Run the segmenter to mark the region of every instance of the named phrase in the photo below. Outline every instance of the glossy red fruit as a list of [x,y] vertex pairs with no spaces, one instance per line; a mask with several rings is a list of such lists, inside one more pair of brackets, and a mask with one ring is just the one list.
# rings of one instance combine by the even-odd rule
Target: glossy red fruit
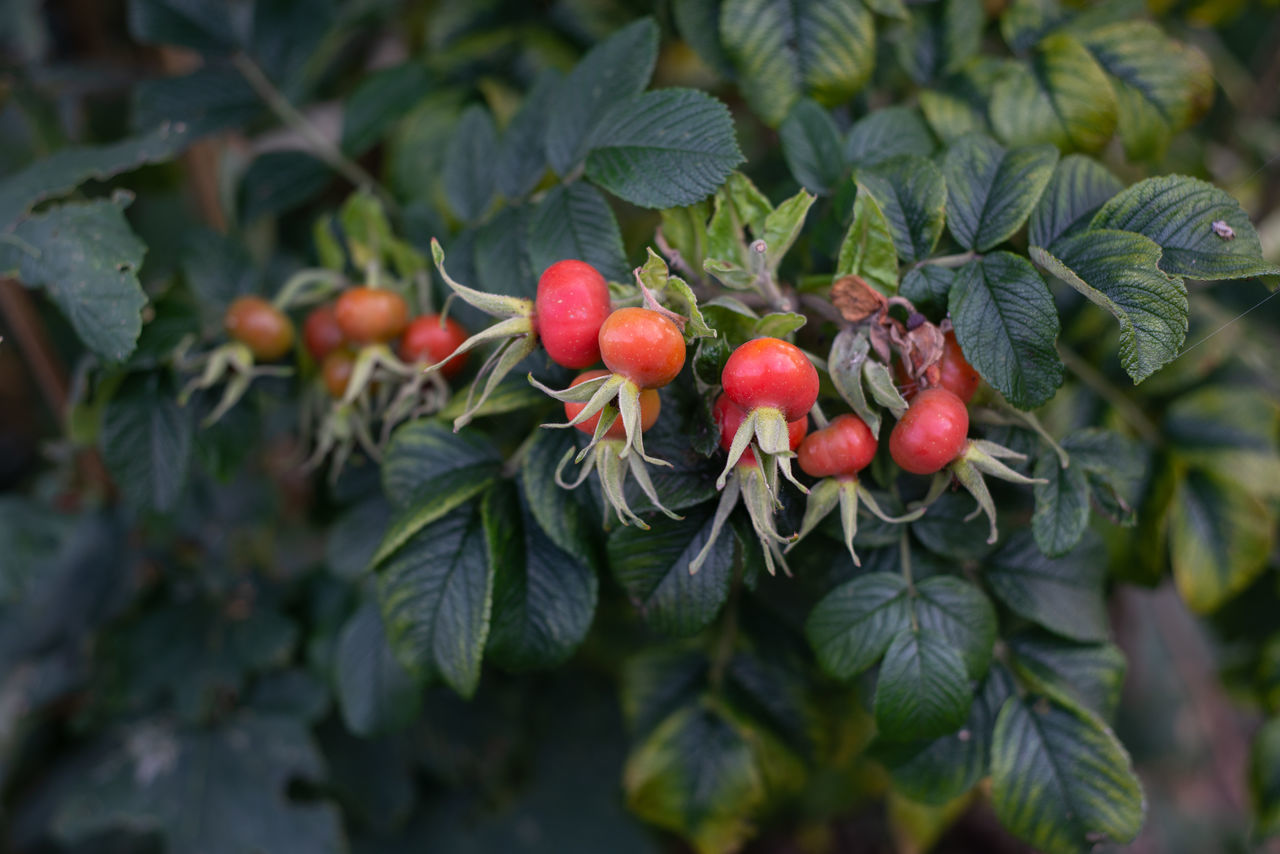
[[[730,449],[734,437],[748,413],[732,401],[724,394],[720,394],[713,407],[713,417],[720,429],[720,445],[726,451]],[[807,415],[788,423],[788,435],[790,447],[793,451],[800,447],[809,427]],[[754,453],[748,448],[748,453],[754,462]]]
[[346,348],[340,348],[327,354],[321,364],[321,376],[324,384],[330,395],[335,398],[341,398],[345,393],[354,369],[355,359],[354,354]]
[[224,327],[230,337],[246,345],[256,359],[266,361],[278,359],[287,354],[293,344],[295,336],[293,324],[283,312],[268,301],[258,296],[242,296],[232,302],[224,317]]
[[303,328],[303,337],[306,348],[316,362],[321,362],[330,353],[342,346],[345,342],[345,337],[337,321],[334,305],[329,303],[315,307],[307,316]]
[[940,470],[957,457],[965,448],[969,423],[968,412],[963,401],[948,389],[935,387],[922,390],[917,394],[906,412],[895,426],[890,436],[889,447],[892,458],[903,470],[916,474],[931,474]]
[[831,421],[828,426],[809,435],[800,446],[798,453],[798,463],[804,472],[815,478],[832,477],[851,477],[869,465],[875,455],[878,445],[877,439],[863,420],[854,414],[842,414]]
[[723,391],[739,406],[747,410],[765,407],[780,409],[788,422],[804,417],[816,401],[820,384],[817,371],[800,349],[785,341],[775,338],[759,338],[744,343],[731,354],[722,372]]
[[981,377],[966,359],[953,331],[948,331],[945,335],[943,356],[938,365],[940,372],[939,385],[950,391],[967,404],[973,397],[981,382]]
[[578,260],[566,259],[553,264],[544,271],[538,282],[535,303],[534,328],[549,357],[558,364],[570,368],[587,368],[600,360],[598,337],[600,329],[611,311],[609,291],[604,277],[591,265]]
[[406,301],[399,294],[388,290],[357,286],[342,293],[335,304],[335,317],[340,328],[348,341],[358,344],[371,344],[388,342],[400,335],[409,324],[409,311]]
[[[427,314],[414,319],[406,329],[399,345],[400,359],[411,364],[435,364],[456,350],[468,337],[468,333],[462,325],[452,318],[447,318],[442,325],[440,314]],[[465,366],[468,354],[464,353],[451,359],[440,367],[440,373],[447,378],[454,378]]]
[[[645,389],[640,392],[641,432],[648,431],[658,419],[661,409],[661,401],[658,391],[651,389]],[[570,388],[595,378],[609,376],[611,372],[604,370],[593,370],[582,373],[571,382]],[[609,439],[625,439],[626,435],[622,420],[618,418],[606,432],[604,438]],[[575,425],[582,432],[593,436],[601,415],[596,414]],[[585,407],[585,403],[564,402],[564,408],[567,419],[572,420]]]
[[608,316],[599,332],[599,350],[605,365],[613,372],[629,379],[643,389],[659,388],[668,384],[678,375],[684,364],[686,348],[682,333],[673,321],[658,312],[643,308],[631,307],[617,310]]

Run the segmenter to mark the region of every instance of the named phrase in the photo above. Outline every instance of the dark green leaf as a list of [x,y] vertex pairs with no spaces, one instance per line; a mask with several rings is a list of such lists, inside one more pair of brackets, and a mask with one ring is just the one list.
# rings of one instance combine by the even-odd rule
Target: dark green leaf
[[908,271],[902,279],[899,294],[912,302],[917,309],[938,319],[947,312],[950,291],[955,280],[956,270],[936,265],[926,265]]
[[1109,630],[1103,593],[1107,563],[1100,541],[1095,536],[1086,537],[1076,549],[1065,557],[1053,559],[1044,556],[1037,547],[1031,534],[1025,530],[1015,532],[989,560],[984,571],[984,577],[992,593],[1015,613],[1070,639],[1086,642],[1106,640]]
[[165,161],[175,156],[189,144],[193,135],[188,129],[167,121],[157,124],[149,133],[101,146],[86,146],[65,148],[37,160],[0,181],[0,229],[10,226],[40,202],[66,194],[85,181],[92,179],[103,180],[149,163]]
[[382,495],[375,495],[345,510],[329,529],[325,547],[326,566],[336,576],[346,579],[357,579],[369,567],[391,519],[390,507]]
[[942,232],[946,201],[946,186],[942,173],[930,160],[914,155],[906,155],[885,161],[872,168],[859,169],[856,176],[858,183],[875,198],[890,225],[899,257],[908,262],[923,260],[931,254]]
[[919,628],[946,642],[959,653],[969,678],[980,681],[985,675],[991,660],[993,646],[996,638],[996,615],[990,601],[976,585],[953,576],[940,575],[925,579],[916,586],[916,596],[910,600]]
[[185,485],[191,456],[193,434],[192,413],[176,403],[176,390],[158,374],[149,373],[128,378],[108,404],[103,414],[101,439],[103,459],[126,498],[136,507],[166,511],[174,507]]
[[[1160,246],[1164,253],[1157,258],[1160,269],[1172,275],[1208,280],[1230,279],[1280,273],[1280,268],[1264,262],[1256,231],[1240,204],[1226,192],[1205,181],[1184,176],[1172,175],[1144,180],[1121,192],[1104,205],[1091,222],[1090,229],[1116,229],[1143,234]],[[1233,236],[1219,235],[1214,223],[1225,223]]]
[[[423,98],[412,112],[405,116],[388,139],[385,170],[390,187],[398,197],[418,203],[421,208],[438,205],[443,178],[444,162],[453,131],[457,125],[462,109],[459,97],[451,90],[438,90]],[[449,256],[451,273],[462,282],[468,281],[457,268],[458,249],[445,241]],[[443,236],[437,232],[426,236]],[[427,239],[419,243],[426,246]]]
[[867,82],[874,64],[874,17],[859,3],[847,3],[840,0],[805,0],[799,4],[783,0],[726,0],[720,9],[720,36],[726,52],[737,69],[742,90],[752,108],[769,126],[779,126],[797,100],[806,93],[827,107],[847,101]]
[[723,77],[732,79],[734,72],[733,67],[720,40],[719,32],[720,0],[673,0],[672,11],[677,30],[681,36],[706,64]]
[[1263,724],[1255,736],[1251,751],[1249,766],[1249,781],[1254,807],[1257,813],[1260,833],[1271,836],[1280,831],[1280,719],[1272,718]]
[[525,452],[521,472],[521,483],[528,509],[539,526],[556,546],[588,566],[599,564],[599,525],[592,522],[590,515],[579,499],[579,492],[567,493],[555,483],[555,471],[565,453],[578,447],[569,430],[539,430]]
[[228,4],[203,0],[130,0],[128,7],[128,26],[130,35],[139,42],[157,45],[176,45],[203,52],[228,52],[235,48],[241,41],[233,23],[232,7]]
[[413,677],[396,658],[390,646],[377,603],[368,600],[346,622],[338,639],[334,657],[334,683],[340,712],[347,727],[354,734],[367,737],[377,732],[399,729],[415,719],[420,707],[423,690],[421,681]]
[[497,133],[488,109],[474,104],[465,111],[449,143],[445,157],[443,182],[444,192],[451,208],[464,222],[473,223],[480,219],[488,209],[495,192],[495,176],[494,165],[498,155]]
[[517,199],[530,193],[538,184],[547,169],[546,136],[551,117],[550,104],[561,78],[558,72],[548,69],[540,73],[502,135],[495,166],[497,190],[508,199]]
[[1037,545],[1044,554],[1051,557],[1059,557],[1071,551],[1083,535],[1090,517],[1089,488],[1085,469],[1075,461],[1067,468],[1063,469],[1056,454],[1050,450],[1042,453],[1036,462],[1034,477],[1046,480],[1034,486],[1035,510],[1032,519],[1032,529]]
[[558,547],[540,527],[514,487],[497,486],[485,496],[482,508],[493,578],[493,613],[487,651],[496,663],[517,670],[552,667],[563,662],[576,649],[589,629],[596,606],[598,582],[594,569]]
[[[1130,515],[1138,500],[1138,493],[1147,470],[1148,454],[1140,443],[1109,430],[1092,428],[1073,432],[1060,443],[1070,456],[1071,465],[1084,470],[1095,497],[1105,510],[1118,509]],[[1132,524],[1131,520],[1121,518],[1119,522]]]
[[1122,843],[1132,840],[1141,828],[1145,805],[1141,785],[1120,742],[1104,724],[1088,712],[1043,699],[1010,697],[997,719],[992,748],[992,801],[997,816],[1006,829],[1046,854],[1077,854],[1103,837]]
[[1110,643],[1084,644],[1067,641],[1037,629],[1012,635],[1007,641],[1013,657],[1013,668],[1038,692],[1062,698],[1064,702],[1082,704],[1106,720],[1112,718],[1118,705],[1126,667],[1125,657],[1119,648]]
[[477,232],[475,265],[481,289],[489,293],[502,294],[530,299],[536,296],[537,274],[533,272],[528,236],[528,224],[532,215],[528,206],[502,208]]
[[552,168],[563,178],[586,156],[588,139],[609,107],[643,91],[651,77],[657,56],[658,28],[652,19],[645,18],[626,26],[592,48],[557,87],[550,100],[549,114],[556,118],[547,125],[546,150]]
[[223,854],[269,851],[284,854],[339,854],[344,848],[338,814],[330,804],[294,802],[286,796],[286,786],[297,777],[318,782],[324,774],[323,763],[304,725],[292,719],[241,714],[215,729],[176,728],[164,721],[145,720],[116,735],[114,746],[60,803],[52,821],[55,835],[64,840],[81,840],[118,827],[160,833],[168,850]]
[[621,688],[621,707],[628,726],[638,737],[648,733],[681,706],[691,703],[704,688],[709,666],[708,658],[701,650],[683,644],[679,646],[649,647],[626,659],[622,669]]
[[1015,60],[985,56],[979,56],[972,59],[959,71],[945,78],[933,88],[921,91],[919,96],[921,109],[933,133],[945,142],[973,132],[991,133],[992,129],[988,117],[988,108],[996,83],[1017,68]]
[[651,530],[646,531],[633,526],[619,528],[608,539],[609,568],[651,627],[668,634],[683,636],[693,634],[710,624],[726,600],[733,570],[734,542],[726,531],[717,539],[703,565],[696,574],[689,574],[689,564],[705,545],[711,532],[712,514],[709,508],[690,513],[682,522],[659,517],[653,519]]
[[1009,145],[1052,143],[1065,152],[1073,151],[1096,152],[1112,137],[1117,121],[1117,105],[1106,74],[1080,42],[1067,34],[1053,34],[1041,41],[1028,62],[1021,64],[995,84],[989,111],[992,123],[999,137]]
[[941,0],[941,2],[912,6],[908,21],[897,34],[895,45],[899,62],[916,83],[925,84],[937,77],[960,69],[980,48],[985,19],[983,4],[978,0]]
[[494,577],[486,546],[479,502],[469,502],[425,526],[384,562],[379,575],[381,603],[388,639],[399,661],[414,675],[424,676],[436,673],[461,696],[470,697],[478,685],[483,654],[489,631]]
[[954,141],[948,149],[943,165],[948,197],[947,208],[947,226],[962,248],[984,252],[1010,238],[1024,223],[1052,175],[1059,154],[1051,145],[1005,149],[989,137],[975,133]]
[[832,191],[843,174],[845,166],[842,155],[839,134],[830,114],[813,100],[805,98],[797,102],[779,129],[779,134],[783,155],[792,174],[800,184],[813,193],[826,194]]
[[897,573],[871,573],[839,585],[816,604],[806,623],[806,635],[823,669],[836,678],[849,679],[872,666],[882,655],[896,635],[910,626],[906,582]]
[[109,361],[123,361],[133,350],[141,331],[141,311],[147,300],[137,277],[146,248],[131,229],[122,212],[133,197],[120,192],[111,200],[63,203],[21,221],[0,246],[0,271],[16,271],[17,277],[29,287],[43,287],[87,347]]
[[216,131],[248,124],[263,112],[264,106],[257,94],[240,73],[230,66],[214,64],[199,68],[187,75],[140,80],[132,90],[132,127],[142,130],[158,127],[183,128],[188,141]]
[[1028,240],[1031,245],[1052,248],[1056,241],[1084,229],[1102,204],[1121,190],[1123,186],[1120,181],[1098,162],[1083,155],[1072,154],[1059,161],[1031,216],[1029,225]]
[[1015,53],[1022,54],[1034,45],[1042,37],[1062,23],[1067,16],[1056,0],[1011,0],[1000,17],[1000,31],[1006,43]]
[[885,652],[876,686],[874,713],[878,735],[889,741],[908,741],[936,738],[959,729],[968,717],[973,698],[963,660],[948,639],[925,629],[899,631]]
[[1188,126],[1211,101],[1215,85],[1208,59],[1199,51],[1169,39],[1157,25],[1148,21],[1124,21],[1088,31],[1081,35],[1081,41],[1110,77],[1118,105],[1118,131],[1129,159],[1159,158],[1176,132]]
[[1052,275],[1069,284],[1090,300],[1112,313],[1121,324],[1120,360],[1136,384],[1178,356],[1187,331],[1189,311],[1186,288],[1181,279],[1162,272],[1157,266],[1161,259],[1161,248],[1148,238],[1131,232],[1110,230],[1089,230],[1058,241],[1052,254],[1040,247],[1032,246],[1029,251],[1033,260]]
[[977,371],[1012,404],[1022,409],[1035,409],[1050,400],[1062,382],[1064,369],[1055,349],[1059,323],[1053,299],[1042,277],[1026,258],[1006,252],[996,252],[970,263],[957,272],[949,297],[949,308],[958,341],[966,357]]
[[991,547],[986,541],[986,527],[982,520],[973,517],[974,503],[966,494],[947,493],[932,505],[925,515],[911,524],[911,533],[936,554],[959,560],[975,560],[984,557],[991,551]]
[[987,773],[989,749],[997,714],[1013,690],[1012,679],[1001,666],[992,670],[979,688],[970,709],[968,718],[958,731],[930,740],[900,742],[876,741],[871,749],[872,754],[888,767],[894,786],[910,799],[929,804],[944,804],[966,793]]
[[903,106],[891,106],[871,112],[853,124],[845,140],[843,151],[846,162],[858,168],[870,167],[897,156],[910,155],[929,157],[935,149],[934,138],[918,110]]
[[612,211],[600,191],[583,181],[553,188],[537,205],[531,219],[528,246],[534,271],[539,274],[554,262],[566,258],[576,258],[592,264],[609,280],[626,281],[629,272],[619,227]]
[[1232,481],[1211,472],[1192,469],[1180,482],[1175,492],[1169,518],[1170,556],[1179,593],[1192,609],[1205,613],[1211,612],[1249,586],[1266,567],[1275,540],[1276,517],[1267,505]]
[[464,430],[456,434],[442,424],[432,421],[419,421],[408,424],[396,431],[387,450],[382,469],[383,489],[395,512],[392,524],[372,562],[376,566],[423,526],[435,520],[480,492],[497,477],[501,464],[499,453],[482,435],[473,430]]
[[710,95],[691,89],[672,88],[644,93],[616,103],[601,120],[589,138],[586,174],[593,182],[625,200],[642,207],[661,208],[693,204],[714,192],[743,159],[737,144],[732,118],[724,105]]
[[244,222],[251,222],[263,216],[271,216],[290,211],[309,201],[322,192],[333,178],[333,172],[327,164],[308,153],[294,150],[267,151],[256,158],[241,178],[238,197],[239,215]]
[[250,51],[267,76],[279,82],[287,91],[308,61],[315,55],[323,37],[335,21],[336,0],[309,0],[305,3],[298,3],[293,0],[255,0],[253,7],[252,35]]
[[[341,146],[344,152],[357,156],[363,154],[381,139],[391,127],[415,106],[430,86],[429,75],[424,65],[417,62],[408,62],[368,74],[344,102]],[[274,0],[293,6],[300,5],[287,0]]]

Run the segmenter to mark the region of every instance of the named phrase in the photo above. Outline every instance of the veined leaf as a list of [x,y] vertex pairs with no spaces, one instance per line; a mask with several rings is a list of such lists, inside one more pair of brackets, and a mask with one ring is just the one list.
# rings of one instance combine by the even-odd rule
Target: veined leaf
[[842,584],[834,589],[815,606],[806,623],[806,635],[823,669],[836,678],[849,679],[872,666],[883,654],[895,637],[910,625],[906,584],[900,575],[888,573],[871,573]]
[[779,134],[783,155],[792,174],[803,187],[816,194],[827,194],[831,192],[843,174],[845,166],[841,150],[841,142],[834,122],[826,110],[813,100],[805,98],[797,102],[779,129]]
[[1040,197],[1053,172],[1059,154],[1050,145],[1006,149],[986,135],[975,134],[963,137],[951,143],[942,166],[947,189],[947,226],[962,248],[984,252],[1008,239],[1022,226]]
[[859,186],[855,197],[852,220],[840,247],[837,260],[836,277],[852,274],[859,276],[886,296],[891,296],[898,291],[898,261],[892,232],[884,214],[875,198],[864,188]]
[[1123,188],[1123,184],[1100,163],[1084,155],[1072,154],[1059,161],[1030,218],[1028,237],[1030,245],[1051,248],[1058,240],[1084,229],[1100,207]]
[[1105,552],[1096,536],[1087,537],[1074,551],[1062,558],[1050,559],[1041,554],[1030,533],[1024,529],[1014,533],[988,561],[983,574],[992,593],[1015,613],[1070,639],[1087,642],[1107,640],[1109,628],[1103,592],[1106,569]]
[[983,4],[978,0],[941,0],[939,2],[911,6],[907,23],[899,30],[895,45],[899,62],[907,73],[916,83],[925,84],[938,77],[957,70],[979,51],[985,20]]
[[1121,324],[1120,359],[1127,371],[1137,384],[1175,358],[1186,336],[1189,314],[1186,288],[1181,279],[1163,272],[1158,266],[1162,251],[1155,242],[1139,234],[1113,230],[1091,230],[1057,241],[1052,254],[1041,247],[1033,246],[1028,251],[1037,264],[1113,314]]
[[1032,519],[1032,529],[1037,545],[1046,556],[1059,557],[1071,551],[1083,535],[1090,517],[1089,486],[1085,469],[1074,460],[1066,469],[1062,468],[1056,453],[1051,450],[1041,453],[1036,462],[1033,476],[1046,482],[1034,485],[1035,509]]
[[923,629],[901,631],[893,639],[885,653],[876,686],[874,712],[878,734],[887,741],[905,741],[935,738],[959,729],[969,715],[972,696],[963,660],[948,639]]
[[945,180],[940,170],[929,160],[918,156],[908,155],[889,159],[872,168],[859,169],[856,176],[858,184],[874,197],[890,226],[899,257],[908,262],[923,260],[931,254],[940,237],[944,222],[946,199]]
[[599,190],[583,181],[552,188],[536,206],[531,218],[528,245],[533,270],[538,274],[557,261],[566,258],[577,258],[592,264],[609,280],[626,281],[629,272],[620,230],[612,210]]
[[1037,692],[1062,698],[1065,703],[1080,703],[1106,720],[1112,718],[1118,705],[1126,667],[1126,660],[1122,651],[1111,643],[1082,644],[1068,641],[1037,630],[1016,633],[1007,639],[1015,669]]
[[910,155],[930,157],[936,146],[933,136],[918,110],[903,106],[892,106],[874,111],[855,122],[848,132],[843,149],[845,161],[852,166],[862,168],[872,166],[897,156]]
[[1034,409],[1048,401],[1062,383],[1064,369],[1055,348],[1059,325],[1056,308],[1044,280],[1027,259],[1007,252],[996,252],[969,263],[958,271],[949,294],[949,308],[958,341],[966,357],[982,376],[1014,405],[1023,409]]
[[980,681],[985,675],[991,660],[993,645],[996,638],[996,615],[990,601],[976,585],[953,576],[939,575],[925,579],[916,585],[916,596],[909,601],[919,626],[945,641],[960,654],[969,678]]
[[446,197],[452,210],[465,222],[472,223],[480,219],[487,210],[495,192],[495,175],[494,166],[498,153],[497,133],[491,116],[486,108],[474,104],[465,111],[449,143],[445,157],[443,183]]
[[[1147,179],[1127,188],[1102,206],[1090,224],[1090,229],[1115,229],[1143,234],[1160,246],[1163,252],[1158,258],[1159,269],[1172,275],[1207,280],[1231,279],[1280,273],[1280,268],[1266,263],[1261,256],[1261,246],[1255,229],[1238,202],[1223,190],[1201,180],[1184,176],[1172,175]],[[1231,234],[1219,233],[1224,222]]]

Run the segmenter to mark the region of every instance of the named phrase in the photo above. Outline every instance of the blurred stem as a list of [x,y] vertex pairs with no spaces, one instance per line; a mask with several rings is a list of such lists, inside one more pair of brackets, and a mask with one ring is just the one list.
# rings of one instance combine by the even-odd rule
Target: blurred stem
[[924,266],[937,266],[949,268],[961,267],[973,260],[981,258],[979,254],[973,251],[925,259],[914,264],[912,269],[917,269]]
[[391,213],[399,212],[397,203],[375,178],[356,162],[350,159],[279,91],[255,62],[245,54],[241,53],[232,56],[232,63],[271,110],[281,121],[304,138],[309,143],[314,154],[357,187],[369,189]]
[[1060,357],[1068,369],[1082,382],[1116,409],[1120,416],[1147,442],[1157,445],[1160,441],[1160,431],[1139,407],[1082,357],[1059,342],[1058,349]]
[[[900,535],[900,553],[901,571],[910,595],[915,597],[916,591],[914,583],[908,529],[904,526]],[[913,611],[912,619],[913,627],[918,629]]]

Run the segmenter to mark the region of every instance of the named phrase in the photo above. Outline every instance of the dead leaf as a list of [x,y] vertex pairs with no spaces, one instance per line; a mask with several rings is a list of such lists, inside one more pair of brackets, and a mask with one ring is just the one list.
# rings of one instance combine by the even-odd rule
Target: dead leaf
[[873,288],[860,276],[849,274],[838,279],[832,284],[831,301],[844,319],[852,323],[859,323],[882,310],[886,303],[885,297]]

